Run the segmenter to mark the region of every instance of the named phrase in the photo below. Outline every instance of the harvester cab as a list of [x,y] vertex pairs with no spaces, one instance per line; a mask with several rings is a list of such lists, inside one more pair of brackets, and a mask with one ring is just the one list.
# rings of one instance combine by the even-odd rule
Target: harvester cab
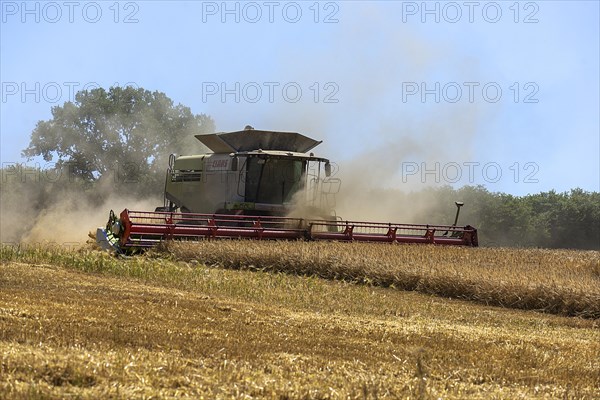
[[340,180],[331,176],[331,164],[328,160],[308,152],[321,143],[298,133],[256,130],[249,127],[241,131],[194,136],[213,153],[189,156],[171,156],[165,182],[164,205],[155,211],[180,211],[186,213],[209,213],[239,215],[286,216],[298,208],[313,210],[322,216],[332,216],[335,203],[335,193],[339,190]]

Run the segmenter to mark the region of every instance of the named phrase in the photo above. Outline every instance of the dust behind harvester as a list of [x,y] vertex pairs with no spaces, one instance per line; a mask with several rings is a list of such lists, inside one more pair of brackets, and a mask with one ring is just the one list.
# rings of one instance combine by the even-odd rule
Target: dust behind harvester
[[151,247],[164,240],[176,239],[193,240],[220,238],[283,239],[418,243],[477,246],[477,230],[471,226],[457,227],[457,221],[461,203],[456,201],[457,211],[454,225],[424,225],[351,221],[343,220],[335,214],[335,196],[340,186],[340,180],[332,176],[332,169],[329,160],[309,152],[321,142],[297,133],[255,130],[248,126],[245,130],[196,136],[212,153],[188,156],[170,156],[165,182],[164,204],[153,212],[124,210],[117,216],[111,211],[107,225],[97,230],[97,241],[102,247],[122,252]]

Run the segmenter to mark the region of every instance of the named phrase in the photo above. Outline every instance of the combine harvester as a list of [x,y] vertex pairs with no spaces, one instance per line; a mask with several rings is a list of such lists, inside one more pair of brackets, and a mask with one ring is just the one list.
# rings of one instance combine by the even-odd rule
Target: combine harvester
[[478,246],[477,230],[470,226],[457,227],[461,203],[456,201],[457,209],[454,225],[428,225],[347,221],[335,215],[333,198],[339,189],[340,181],[332,176],[332,167],[329,160],[316,156],[310,151],[321,143],[298,133],[255,130],[248,126],[242,131],[194,136],[214,153],[199,155],[170,157],[166,177],[163,206],[153,211],[134,211],[125,209],[118,216],[111,210],[107,225],[97,229],[96,240],[103,248],[122,253],[130,253],[154,246],[165,240],[196,240],[223,238],[348,241],[433,244],[469,246]]

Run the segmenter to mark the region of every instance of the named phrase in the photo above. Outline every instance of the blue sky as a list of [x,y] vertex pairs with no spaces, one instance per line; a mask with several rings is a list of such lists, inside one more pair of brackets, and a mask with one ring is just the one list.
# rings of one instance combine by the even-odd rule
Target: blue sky
[[599,1],[477,2],[394,2],[390,1],[292,2],[205,2],[195,1],[71,2],[1,1],[1,163],[19,162],[37,121],[50,118],[50,108],[70,100],[74,91],[87,87],[132,83],[142,88],[163,91],[176,102],[190,106],[193,112],[211,114],[220,130],[239,130],[247,124],[263,129],[299,131],[325,142],[316,150],[339,164],[341,176],[362,172],[374,186],[414,189],[437,183],[483,184],[491,190],[521,195],[554,189],[560,192],[577,187],[592,191],[600,191],[599,60]]

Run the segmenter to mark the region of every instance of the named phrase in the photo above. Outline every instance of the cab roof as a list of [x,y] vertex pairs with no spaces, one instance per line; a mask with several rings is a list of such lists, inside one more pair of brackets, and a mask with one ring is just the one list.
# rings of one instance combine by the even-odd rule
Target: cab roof
[[321,143],[323,141],[318,141],[296,132],[269,131],[250,129],[246,129],[241,131],[215,133],[211,134],[195,135],[196,138],[215,153],[228,153],[249,152],[257,150],[263,150],[284,151],[298,153],[306,153]]

